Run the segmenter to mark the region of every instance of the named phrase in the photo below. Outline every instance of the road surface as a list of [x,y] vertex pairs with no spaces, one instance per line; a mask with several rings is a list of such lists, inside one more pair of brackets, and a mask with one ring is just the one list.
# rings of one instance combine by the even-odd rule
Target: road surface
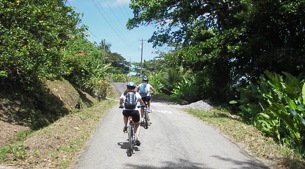
[[[150,114],[152,125],[147,129],[141,127],[140,140],[142,144],[138,147],[134,154],[130,157],[127,156],[127,134],[122,132],[123,124],[123,117],[121,111],[118,107],[119,103],[109,110],[102,120],[93,137],[89,142],[84,152],[80,157],[75,169],[101,169],[105,168],[110,169],[175,169],[179,168],[198,169],[256,169],[267,168],[260,162],[246,153],[216,130],[194,117],[166,103],[158,102],[152,102],[153,113]],[[121,93],[122,85],[115,84]]]

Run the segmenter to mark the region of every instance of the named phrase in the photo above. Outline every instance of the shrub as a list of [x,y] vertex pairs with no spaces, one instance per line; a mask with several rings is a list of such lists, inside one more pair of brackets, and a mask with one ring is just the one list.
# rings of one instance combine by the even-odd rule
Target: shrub
[[288,73],[283,72],[284,76],[273,74],[266,70],[265,76],[261,76],[258,84],[251,84],[246,88],[242,90],[241,99],[241,104],[240,108],[242,111],[242,116],[252,123],[267,135],[275,138],[282,143],[295,148],[297,147],[300,151],[304,151],[305,139],[304,132],[305,134],[305,119],[304,121],[305,113],[305,86],[304,82],[299,80]]

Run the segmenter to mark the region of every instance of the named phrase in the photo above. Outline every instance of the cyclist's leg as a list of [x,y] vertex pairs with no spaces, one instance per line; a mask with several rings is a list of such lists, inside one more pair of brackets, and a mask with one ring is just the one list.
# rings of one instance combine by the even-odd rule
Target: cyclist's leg
[[[140,121],[141,123],[144,122],[144,109],[142,106],[141,111],[141,117]],[[145,102],[146,102],[147,97],[142,97],[142,101]]]
[[148,112],[151,112],[151,96],[148,96],[147,99],[147,104]]
[[144,113],[144,109],[143,106],[140,110],[141,114],[140,118],[140,122],[143,122]]
[[127,112],[129,111],[123,110],[123,114],[122,112],[123,116],[124,125],[123,132],[126,133],[127,131],[127,125],[129,113]]
[[[140,130],[139,123],[140,119],[140,115],[138,110],[134,110],[133,113],[132,118],[133,116],[133,120],[135,124],[136,139],[137,140],[139,140]],[[137,143],[140,144],[140,142]]]

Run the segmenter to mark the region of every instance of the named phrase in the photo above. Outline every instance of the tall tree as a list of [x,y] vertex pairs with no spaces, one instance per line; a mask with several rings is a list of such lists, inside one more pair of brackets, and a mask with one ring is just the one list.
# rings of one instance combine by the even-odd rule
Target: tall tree
[[134,17],[128,20],[127,27],[132,29],[142,25],[153,24],[157,29],[150,39],[155,45],[171,45],[177,48],[171,55],[166,55],[166,60],[173,65],[182,65],[197,71],[204,71],[206,75],[210,77],[211,85],[216,91],[215,95],[224,96],[222,92],[237,84],[242,84],[239,79],[257,79],[266,70],[278,73],[285,71],[289,72],[294,75],[298,75],[305,71],[305,42],[305,23],[304,12],[305,2],[301,0],[289,0],[285,1],[275,0],[246,0],[242,1],[236,0],[198,0],[194,1],[174,0],[154,0],[150,1],[142,0],[131,0],[130,8],[133,9]]
[[129,67],[131,66],[130,63],[128,63],[124,57],[117,53],[110,53],[107,55],[106,62],[107,63],[111,64],[112,68],[113,66],[112,70],[109,70],[113,73],[121,73],[125,74],[129,73]]
[[[164,0],[149,1],[141,0],[133,0],[130,6],[134,12],[134,18],[129,19],[127,26],[130,30],[140,25],[151,24],[155,25],[158,30],[154,32],[150,40],[156,45],[171,45],[176,46],[176,50],[170,55],[166,55],[165,59],[173,66],[181,66],[198,71],[206,71],[206,76],[210,76],[211,86],[214,86],[215,95],[222,96],[224,90],[231,81],[230,59],[230,55],[227,49],[229,45],[235,47],[239,41],[237,40],[242,31],[241,26],[242,21],[237,15],[243,11],[245,5],[239,1],[235,0],[231,1],[223,1],[215,0],[205,1],[201,0],[189,2],[191,1],[175,0],[176,1]],[[232,26],[237,24],[237,28]]]

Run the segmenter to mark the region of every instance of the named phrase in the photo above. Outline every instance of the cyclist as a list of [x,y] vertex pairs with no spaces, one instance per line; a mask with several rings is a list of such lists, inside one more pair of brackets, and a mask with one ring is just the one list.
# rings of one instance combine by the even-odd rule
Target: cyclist
[[[137,90],[140,94],[142,98],[143,101],[147,103],[147,109],[149,113],[152,113],[151,106],[151,95],[157,92],[156,91],[148,82],[149,82],[149,81],[147,77],[145,75],[142,80],[142,83],[141,84],[137,86]],[[144,110],[142,107],[141,112],[141,124],[145,123],[144,122],[143,116],[144,114]]]
[[131,115],[135,124],[136,138],[135,144],[138,146],[141,144],[139,140],[140,129],[139,124],[140,116],[139,111],[137,108],[137,104],[139,101],[142,106],[144,106],[145,105],[141,98],[140,94],[137,92],[136,91],[136,84],[133,82],[128,82],[127,85],[127,89],[121,94],[120,99],[120,108],[123,108],[123,113],[122,111],[124,121],[124,125],[123,132],[126,133],[127,131],[127,127],[128,117]]

